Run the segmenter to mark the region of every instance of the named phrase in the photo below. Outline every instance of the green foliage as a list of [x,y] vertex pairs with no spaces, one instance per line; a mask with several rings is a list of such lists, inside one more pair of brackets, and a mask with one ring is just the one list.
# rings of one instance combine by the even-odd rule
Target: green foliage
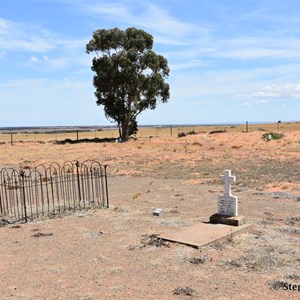
[[197,133],[193,130],[190,131],[186,133],[187,132],[179,132],[177,136],[180,138],[180,137],[184,137],[188,135],[194,135]]
[[137,116],[143,111],[147,109],[155,109],[158,101],[166,103],[170,97],[169,86],[165,81],[169,74],[169,69],[167,60],[162,56],[157,54],[152,50],[153,42],[153,37],[144,31],[134,28],[129,28],[124,31],[116,28],[108,30],[104,29],[95,31],[92,38],[86,47],[87,53],[95,52],[96,56],[93,60],[91,69],[96,73],[93,80],[93,84],[96,89],[95,95],[97,99],[96,104],[104,106],[105,116],[118,124],[120,137],[123,141],[128,139],[129,136],[137,132]]
[[267,141],[273,140],[277,140],[283,138],[284,136],[284,134],[280,133],[268,132],[270,133],[267,133],[263,134],[262,138]]
[[193,130],[190,131],[186,134],[191,135],[195,135],[197,133]]

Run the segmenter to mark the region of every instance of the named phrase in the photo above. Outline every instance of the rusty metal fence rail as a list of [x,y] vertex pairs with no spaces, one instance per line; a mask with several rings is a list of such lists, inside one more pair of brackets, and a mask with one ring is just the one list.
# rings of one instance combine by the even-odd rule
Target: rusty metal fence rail
[[51,217],[72,211],[84,210],[92,208],[108,208],[109,206],[106,165],[102,165],[96,161],[86,161],[82,163],[66,161],[62,166],[57,163],[53,163],[48,167],[43,165],[39,165],[31,169],[29,168],[17,170],[12,168],[4,168],[0,170],[0,217],[12,222],[26,221],[45,217]]

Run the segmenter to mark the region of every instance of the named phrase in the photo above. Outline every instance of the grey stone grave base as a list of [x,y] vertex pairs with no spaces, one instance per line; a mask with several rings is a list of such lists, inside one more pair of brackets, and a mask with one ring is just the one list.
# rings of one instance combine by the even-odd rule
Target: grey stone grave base
[[243,216],[227,216],[216,213],[216,214],[210,216],[210,223],[217,224],[222,224],[234,226],[240,226],[245,224],[246,222],[246,218]]

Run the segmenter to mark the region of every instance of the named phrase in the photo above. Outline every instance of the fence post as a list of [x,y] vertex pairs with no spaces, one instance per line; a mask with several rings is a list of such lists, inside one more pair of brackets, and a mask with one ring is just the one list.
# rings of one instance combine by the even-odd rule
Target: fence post
[[79,131],[78,130],[76,131],[77,135],[77,142],[79,139]]
[[20,173],[20,175],[22,179],[22,183],[23,199],[22,198],[23,202],[24,214],[25,219],[25,223],[27,223],[27,210],[26,203],[25,188],[25,174],[23,170],[21,170]]
[[79,170],[80,162],[78,161],[76,162],[77,172],[77,177],[78,189],[79,203],[79,207],[80,209],[81,195],[80,181]]
[[107,166],[108,165],[104,165],[105,180],[106,195],[107,204],[107,208],[109,208],[109,204],[108,191],[107,175],[107,170],[106,172]]
[[[1,189],[0,192],[0,209],[1,215],[3,213],[2,200],[1,193]],[[1,173],[0,172],[0,174],[1,174]],[[1,181],[1,183],[2,183],[2,182]]]
[[13,145],[13,133],[11,132],[10,131],[11,135],[11,145]]

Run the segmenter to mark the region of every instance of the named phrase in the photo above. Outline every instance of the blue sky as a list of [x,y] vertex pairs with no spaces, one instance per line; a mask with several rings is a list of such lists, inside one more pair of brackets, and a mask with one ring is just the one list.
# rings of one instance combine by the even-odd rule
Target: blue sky
[[102,108],[97,106],[92,83],[93,73],[90,68],[92,56],[85,53],[85,47],[95,30],[102,29],[135,27],[146,31],[154,36],[154,51],[167,58],[171,71],[168,80],[171,90],[171,96],[168,103],[158,105],[156,110],[143,112],[137,122],[142,125],[155,124],[210,124],[215,123],[300,121],[300,0],[294,0],[146,0],[25,0],[0,0],[0,126],[102,125],[112,125],[104,116]]

